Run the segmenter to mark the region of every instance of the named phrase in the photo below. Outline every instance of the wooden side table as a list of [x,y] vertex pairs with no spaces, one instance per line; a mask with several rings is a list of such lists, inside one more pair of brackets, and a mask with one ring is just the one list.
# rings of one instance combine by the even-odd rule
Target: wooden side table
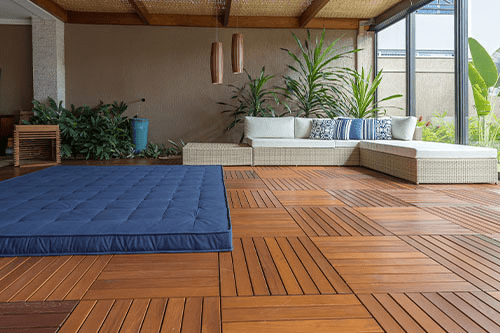
[[16,125],[14,133],[14,165],[22,167],[28,166],[30,167],[39,166],[56,165],[61,163],[60,148],[60,131],[58,125]]

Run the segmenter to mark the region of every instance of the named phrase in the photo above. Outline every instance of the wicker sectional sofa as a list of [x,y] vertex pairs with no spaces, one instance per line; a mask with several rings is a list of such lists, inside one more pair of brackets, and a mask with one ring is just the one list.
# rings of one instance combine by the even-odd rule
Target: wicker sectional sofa
[[247,117],[245,121],[245,136],[247,144],[252,148],[252,164],[257,166],[264,165],[295,165],[362,166],[372,169],[419,184],[424,183],[498,183],[497,158],[497,153],[495,149],[441,143],[427,142],[416,140],[421,132],[416,132],[413,141],[389,140],[313,140],[308,138],[311,130],[311,119],[297,118],[257,118]]

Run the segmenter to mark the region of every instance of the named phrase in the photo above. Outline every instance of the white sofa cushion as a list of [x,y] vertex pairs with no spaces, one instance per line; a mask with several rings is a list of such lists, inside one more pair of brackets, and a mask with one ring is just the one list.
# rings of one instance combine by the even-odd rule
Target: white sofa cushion
[[417,122],[417,117],[398,117],[394,116],[391,117],[392,127],[392,139],[410,141],[412,140]]
[[312,148],[335,148],[337,143],[333,140],[321,140],[299,139],[289,139],[267,138],[247,138],[247,143],[254,148],[263,147],[279,147]]
[[497,153],[496,149],[488,148],[467,146],[461,145],[420,141],[398,141],[394,140],[388,141],[361,141],[360,148],[375,151],[397,155],[412,158],[443,159],[449,159],[458,158],[462,159],[471,158],[497,158]]
[[294,120],[295,127],[294,136],[296,138],[309,138],[311,132],[311,128],[313,119],[311,118],[303,118],[296,117]]
[[287,138],[294,139],[294,118],[292,117],[271,118],[265,117],[245,117],[245,137],[247,138],[251,137],[256,138]]
[[335,142],[335,147],[338,148],[354,148],[359,147],[361,140],[334,140]]

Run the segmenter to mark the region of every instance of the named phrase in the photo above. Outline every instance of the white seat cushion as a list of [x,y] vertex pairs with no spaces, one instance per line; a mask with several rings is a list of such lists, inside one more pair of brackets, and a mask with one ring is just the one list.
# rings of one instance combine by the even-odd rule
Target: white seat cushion
[[335,147],[340,148],[354,148],[359,147],[359,145],[361,141],[359,140],[334,140],[335,142]]
[[287,138],[294,139],[294,118],[292,117],[273,118],[265,117],[245,117],[245,137],[248,138],[250,137],[255,138]]
[[258,147],[290,147],[303,148],[307,147],[314,148],[335,148],[337,143],[333,140],[321,140],[299,139],[284,139],[262,138],[246,138],[249,145],[255,148]]
[[442,159],[465,158],[497,158],[497,153],[496,149],[479,147],[466,146],[453,144],[419,141],[378,140],[380,141],[361,141],[359,148],[413,158]]

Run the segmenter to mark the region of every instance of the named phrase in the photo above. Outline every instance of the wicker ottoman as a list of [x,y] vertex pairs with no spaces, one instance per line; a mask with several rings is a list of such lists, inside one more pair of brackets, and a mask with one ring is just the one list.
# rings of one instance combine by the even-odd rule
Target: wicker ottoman
[[183,165],[222,165],[226,166],[237,165],[252,165],[252,148],[246,145],[222,143],[188,143],[183,149]]

